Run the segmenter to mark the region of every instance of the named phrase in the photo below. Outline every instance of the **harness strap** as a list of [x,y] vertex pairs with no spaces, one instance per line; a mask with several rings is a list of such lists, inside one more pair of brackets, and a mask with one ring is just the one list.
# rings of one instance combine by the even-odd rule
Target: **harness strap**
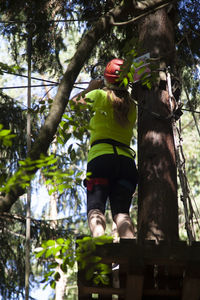
[[118,155],[116,147],[126,148],[127,149],[131,150],[133,154],[132,155],[134,159],[135,157],[135,151],[129,146],[125,144],[115,140],[111,139],[100,139],[95,141],[91,144],[91,148],[92,147],[97,144],[104,143],[111,144],[113,146],[114,154],[117,154]]
[[84,183],[87,188],[88,191],[92,191],[92,190],[95,185],[99,185],[108,186],[109,182],[107,178],[91,178],[84,180]]

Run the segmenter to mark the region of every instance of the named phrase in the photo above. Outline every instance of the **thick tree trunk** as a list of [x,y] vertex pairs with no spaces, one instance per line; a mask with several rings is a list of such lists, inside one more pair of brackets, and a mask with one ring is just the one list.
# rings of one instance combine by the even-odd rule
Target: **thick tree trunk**
[[[172,124],[172,119],[165,119],[170,113],[170,106],[168,94],[166,90],[159,87],[161,77],[166,81],[165,73],[160,71],[158,80],[150,91],[146,88],[138,87],[137,96],[139,106],[138,113],[138,155],[139,183],[138,192],[139,196],[138,203],[138,237],[139,241],[146,239],[155,239],[157,242],[163,239],[170,242],[178,239],[178,215],[176,165],[175,152]],[[175,51],[173,27],[164,8],[156,12],[145,17],[139,27],[139,38],[146,52],[150,52],[152,58],[160,58],[158,68],[164,68],[168,66],[173,67],[174,63],[173,59]],[[156,117],[154,113],[157,113],[161,117]]]

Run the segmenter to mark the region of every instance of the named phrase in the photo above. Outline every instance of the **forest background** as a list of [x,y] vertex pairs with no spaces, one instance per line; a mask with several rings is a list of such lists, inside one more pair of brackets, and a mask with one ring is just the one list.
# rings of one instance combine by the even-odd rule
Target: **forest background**
[[[188,206],[186,210],[182,202],[183,192],[179,186],[179,234],[181,239],[189,240],[186,223],[189,221],[193,239],[199,240],[199,212],[198,208],[200,199],[199,176],[200,151],[199,104],[199,5],[199,1],[127,1],[124,11],[120,1],[80,1],[44,0],[39,2],[19,1],[1,1],[0,6],[1,13],[0,26],[1,35],[0,82],[0,121],[2,125],[0,133],[1,160],[0,183],[1,181],[0,218],[0,277],[0,292],[3,299],[21,299],[27,297],[27,293],[40,287],[40,281],[48,274],[45,278],[56,291],[47,299],[77,299],[76,272],[75,264],[67,270],[59,268],[59,280],[55,280],[55,272],[49,274],[48,267],[51,262],[47,254],[46,259],[35,258],[34,250],[45,240],[72,241],[82,234],[89,234],[85,215],[85,190],[82,181],[85,176],[85,165],[89,144],[88,121],[91,113],[89,108],[83,112],[67,104],[69,97],[86,87],[91,78],[91,70],[96,63],[101,62],[101,66],[114,57],[126,57],[131,50],[132,59],[145,53],[139,44],[138,21],[126,22],[146,13],[153,13],[163,5],[169,16],[175,20],[174,26],[176,49],[176,64],[178,68],[177,75],[181,90],[182,117],[177,121],[181,134],[181,144],[183,148],[183,165],[186,176]],[[113,21],[107,21],[106,32],[102,31],[98,22],[102,18],[109,19],[111,10],[119,23],[126,20],[123,26],[113,25]],[[27,236],[27,208],[31,202],[31,241]],[[136,225],[137,221],[137,191],[131,209],[131,214]],[[107,233],[111,234],[111,221],[109,207],[106,212],[108,225]],[[89,49],[83,43],[88,31],[92,45]],[[132,144],[137,149],[137,129],[135,129]],[[31,118],[31,132],[27,136],[27,121]],[[28,71],[31,72],[31,91],[28,87]],[[27,102],[31,92],[31,104]],[[31,141],[31,149],[26,145]],[[123,13],[115,13],[121,9]],[[131,9],[127,14],[128,5]],[[27,155],[29,150],[32,155]],[[29,279],[27,284],[27,273]]]

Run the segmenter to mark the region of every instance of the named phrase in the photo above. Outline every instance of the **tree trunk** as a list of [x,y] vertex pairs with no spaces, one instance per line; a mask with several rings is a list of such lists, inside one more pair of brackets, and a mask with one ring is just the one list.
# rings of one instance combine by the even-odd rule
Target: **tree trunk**
[[[165,72],[159,72],[159,78],[153,85],[151,91],[141,85],[137,88],[138,112],[138,166],[139,172],[138,201],[138,240],[142,241],[145,239],[153,239],[158,242],[163,239],[170,242],[178,239],[178,215],[177,192],[177,181],[175,151],[172,124],[172,119],[165,118],[170,115],[170,106],[168,94],[166,87],[166,76]],[[150,52],[151,58],[158,59],[158,68],[173,67],[175,51],[173,25],[169,18],[165,9],[161,9],[145,17],[139,25],[139,39],[145,52]],[[165,86],[161,88],[161,83]]]
[[[58,281],[56,281],[55,294],[55,300],[63,300],[65,296],[66,287],[67,283],[67,276],[62,270],[60,266],[60,265],[62,262],[62,260],[56,259],[56,262],[59,264],[56,270],[60,275],[60,277]],[[50,196],[50,210],[49,215],[51,220],[50,225],[52,229],[56,229],[57,225],[57,216],[58,218],[57,208],[58,194],[59,193],[55,192]]]

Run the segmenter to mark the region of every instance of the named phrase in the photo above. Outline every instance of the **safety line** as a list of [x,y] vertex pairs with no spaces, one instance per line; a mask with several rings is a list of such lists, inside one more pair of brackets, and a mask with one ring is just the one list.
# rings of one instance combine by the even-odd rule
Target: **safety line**
[[16,86],[10,87],[12,86],[8,87],[0,87],[0,89],[3,89],[1,90],[6,89],[13,89],[24,88],[35,87],[39,87],[52,86],[56,86],[59,84],[45,84],[43,85],[35,85],[27,86],[29,85],[25,86]]
[[66,23],[70,22],[68,23],[75,22],[87,22],[88,20],[90,21],[98,19],[95,17],[96,18],[92,17],[94,18],[90,18],[86,20],[78,19],[71,19],[65,20],[67,19],[55,20],[32,20],[26,21],[14,20],[6,21],[0,20],[0,24],[26,24],[43,23]]
[[[10,75],[13,75],[21,77],[28,78],[28,76],[26,75],[21,74],[17,73],[15,73],[7,71],[1,70],[2,72]],[[53,81],[40,78],[36,77],[32,77],[31,75],[31,79],[33,79],[39,81],[47,82],[56,84],[60,84],[57,82]]]

